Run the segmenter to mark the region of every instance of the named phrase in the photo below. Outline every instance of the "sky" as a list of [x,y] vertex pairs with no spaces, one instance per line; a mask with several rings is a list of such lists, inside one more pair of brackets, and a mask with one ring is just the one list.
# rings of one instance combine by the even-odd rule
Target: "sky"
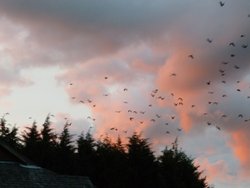
[[21,0],[0,0],[0,114],[10,113],[6,118],[12,125],[16,125],[22,130],[34,121],[41,125],[48,113],[54,114],[51,120],[55,129],[61,131],[66,119],[72,122],[71,131],[76,135],[84,131],[91,130],[96,139],[108,134],[114,138],[120,135],[124,140],[135,131],[149,139],[155,152],[159,153],[165,146],[171,144],[177,136],[180,147],[190,156],[194,158],[196,163],[207,177],[208,182],[220,188],[248,188],[250,184],[250,50],[250,0],[224,0],[221,5],[218,0],[156,0],[152,1],[142,0],[108,0],[104,1],[94,0],[45,0],[41,1]]

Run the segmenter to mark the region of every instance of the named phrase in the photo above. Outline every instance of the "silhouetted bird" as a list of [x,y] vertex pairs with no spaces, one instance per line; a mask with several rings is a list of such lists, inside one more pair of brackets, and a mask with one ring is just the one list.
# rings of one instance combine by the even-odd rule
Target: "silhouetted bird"
[[230,42],[229,45],[230,46],[231,46],[235,47],[235,43],[234,42]]
[[225,4],[225,2],[220,1],[219,3],[222,8]]
[[215,127],[219,130],[220,130],[222,129],[218,126]]
[[150,121],[155,122],[155,119],[151,119]]
[[161,116],[157,114],[156,115],[157,118],[161,118]]
[[242,48],[247,48],[249,46],[245,44],[244,45],[243,43]]
[[239,69],[240,67],[236,65],[234,65],[235,70],[236,69]]
[[208,38],[207,39],[206,38],[207,42],[212,43],[212,39]]
[[241,114],[238,115],[239,118],[243,118],[243,115]]
[[188,57],[192,59],[194,59],[194,57],[191,53]]

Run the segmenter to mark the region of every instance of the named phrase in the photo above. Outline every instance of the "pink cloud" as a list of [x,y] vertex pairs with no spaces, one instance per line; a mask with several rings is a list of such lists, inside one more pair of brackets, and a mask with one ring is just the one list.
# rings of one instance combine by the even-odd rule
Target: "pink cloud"
[[241,169],[243,170],[243,174],[245,177],[249,177],[250,175],[250,150],[249,145],[250,143],[248,130],[245,128],[246,129],[242,129],[232,132],[231,133],[232,141],[231,139],[230,145],[235,155],[238,159],[240,161]]

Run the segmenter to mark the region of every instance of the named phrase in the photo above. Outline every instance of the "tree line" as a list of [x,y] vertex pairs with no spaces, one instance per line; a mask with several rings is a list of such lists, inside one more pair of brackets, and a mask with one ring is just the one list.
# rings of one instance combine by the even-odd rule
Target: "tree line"
[[202,177],[202,173],[194,163],[194,159],[187,156],[178,146],[177,138],[171,146],[167,146],[162,152],[160,156],[156,156],[152,150],[148,139],[143,138],[140,134],[136,133],[129,137],[127,144],[122,143],[121,139],[118,135],[117,141],[113,141],[107,136],[101,139],[94,139],[90,132],[80,134],[76,140],[73,140],[73,136],[70,132],[69,128],[72,123],[66,122],[61,133],[57,135],[51,125],[52,125],[49,114],[39,130],[35,121],[31,126],[25,128],[23,132],[19,134],[17,127],[9,127],[4,117],[0,119],[0,139],[7,143],[24,154],[27,157],[38,165],[61,174],[87,176],[91,179],[94,185],[98,188],[190,188],[209,188],[205,177]]

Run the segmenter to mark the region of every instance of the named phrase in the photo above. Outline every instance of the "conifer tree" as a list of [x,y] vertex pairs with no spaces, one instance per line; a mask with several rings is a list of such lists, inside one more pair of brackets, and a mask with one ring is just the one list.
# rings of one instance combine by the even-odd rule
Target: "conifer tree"
[[12,147],[16,149],[21,149],[21,145],[22,146],[20,142],[20,138],[18,136],[18,128],[14,126],[13,126],[11,130],[10,128],[6,126],[7,122],[5,118],[4,119],[4,115],[0,120],[0,139]]
[[56,140],[57,136],[51,127],[50,114],[48,114],[46,118],[44,124],[43,122],[41,133],[40,131],[41,137],[40,146],[41,162],[40,164],[44,167],[49,167],[47,168],[53,169],[55,168],[56,154],[56,149],[55,151],[57,144]]
[[205,178],[201,178],[201,172],[198,171],[198,166],[195,166],[193,161],[194,160],[189,157],[182,151],[178,148],[178,140],[176,139],[173,144],[171,149],[169,149],[166,147],[162,154],[159,158],[159,169],[161,176],[164,179],[161,179],[162,187],[168,187],[189,188],[204,188],[208,187],[205,181]]
[[95,174],[98,173],[96,169],[97,167],[97,160],[95,147],[96,145],[95,141],[90,132],[89,130],[85,135],[83,131],[81,134],[80,134],[77,140],[77,164],[78,162],[77,168],[78,174],[91,177],[95,182],[97,181],[96,176]]
[[59,141],[57,149],[57,165],[56,167],[58,172],[65,174],[70,173],[70,174],[74,173],[73,167],[74,159],[74,151],[75,149],[73,145],[72,146],[73,140],[72,141],[73,134],[72,136],[69,132],[69,126],[72,124],[68,122],[66,122],[62,131],[59,137]]
[[34,121],[31,127],[25,127],[26,129],[23,133],[22,135],[23,139],[24,148],[23,149],[24,154],[28,157],[33,161],[35,162],[39,162],[41,160],[40,157],[40,145],[41,139],[39,131],[38,133],[37,125],[36,121]]
[[156,182],[157,184],[156,178],[157,174],[155,173],[156,171],[156,163],[154,155],[152,150],[151,149],[147,139],[141,138],[141,136],[136,133],[134,133],[130,138],[129,136],[129,141],[127,145],[128,153],[128,159],[130,167],[130,175],[131,183],[134,182],[128,187],[146,187],[144,188],[151,187],[157,187]]

